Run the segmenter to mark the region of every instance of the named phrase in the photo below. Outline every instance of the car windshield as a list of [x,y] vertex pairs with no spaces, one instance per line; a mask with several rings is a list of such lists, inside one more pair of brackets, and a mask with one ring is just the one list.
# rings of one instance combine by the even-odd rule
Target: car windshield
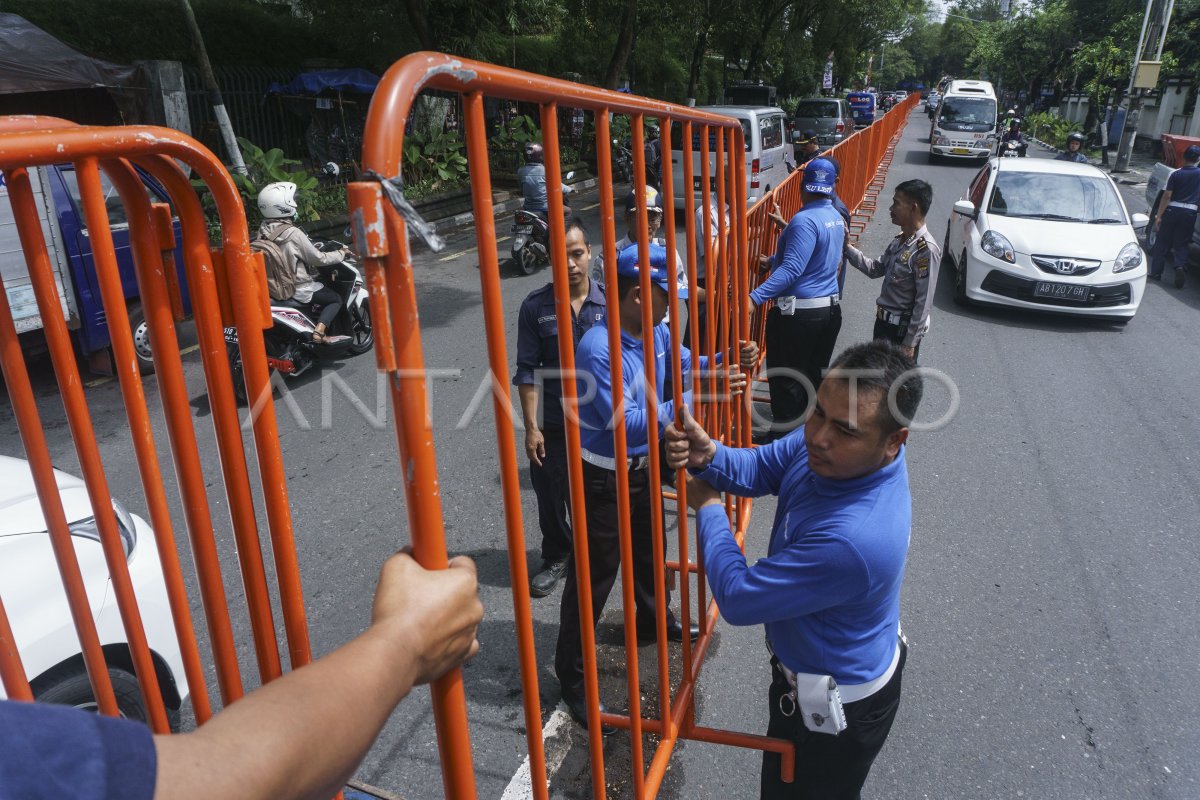
[[835,118],[839,116],[837,103],[832,101],[805,101],[797,104],[796,117],[807,118]]
[[990,99],[955,96],[949,96],[942,100],[940,115],[941,126],[953,129],[968,130],[975,129],[984,130],[994,127],[996,120],[996,102]]
[[1110,182],[1101,176],[1045,173],[1002,172],[997,176],[988,207],[988,213],[1002,216],[1090,223],[1095,224],[1121,224],[1127,221],[1119,199]]

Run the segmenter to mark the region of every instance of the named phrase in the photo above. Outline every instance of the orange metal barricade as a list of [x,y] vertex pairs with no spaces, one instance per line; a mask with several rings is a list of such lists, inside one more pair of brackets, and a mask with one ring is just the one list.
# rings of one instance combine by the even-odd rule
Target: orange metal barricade
[[[261,257],[251,253],[241,197],[219,160],[191,138],[172,130],[149,127],[94,128],[46,117],[0,117],[0,162],[76,453],[79,460],[138,682],[153,730],[168,732],[168,719],[121,542],[95,432],[60,301],[30,181],[30,169],[66,163],[74,165],[106,319],[119,321],[127,316],[100,176],[107,175],[125,208],[138,283],[154,348],[153,356],[175,480],[169,483],[160,469],[154,430],[128,326],[110,325],[117,376],[166,589],[189,696],[197,721],[202,724],[213,714],[168,505],[168,486],[178,489],[222,705],[237,700],[245,692],[218,555],[213,518],[174,325],[181,306],[175,274],[172,211],[178,215],[188,288],[191,296],[231,529],[235,540],[260,680],[271,681],[283,672],[271,594],[261,552],[261,532],[222,331],[223,322],[237,327],[251,396],[270,396],[262,332],[269,324]],[[116,716],[118,706],[56,484],[50,453],[5,289],[0,284],[0,364],[100,712]],[[273,406],[265,402],[253,416],[254,449],[275,570],[277,595],[292,669],[310,661],[310,647]],[[0,586],[0,678],[10,699],[33,698],[3,604]],[[200,200],[177,162],[187,164],[212,192],[221,221],[223,249],[211,250]],[[135,165],[164,187],[172,206],[151,203]]]
[[[718,211],[716,263],[708,264],[708,327],[703,343],[694,325],[691,342],[681,343],[677,292],[670,290],[671,375],[675,412],[679,412],[686,387],[695,392],[698,418],[714,436],[730,444],[750,445],[749,398],[730,398],[726,371],[692,372],[692,386],[684,387],[680,368],[681,344],[710,357],[735,350],[739,341],[752,338],[747,294],[762,277],[747,267],[775,244],[761,203],[747,215],[742,130],[735,121],[696,110],[440,54],[418,53],[401,60],[384,75],[373,100],[365,131],[363,164],[374,180],[352,183],[349,193],[356,242],[365,259],[377,336],[378,367],[390,375],[409,517],[417,559],[428,567],[444,567],[446,556],[433,432],[430,428],[414,270],[406,225],[419,231],[421,223],[403,200],[399,174],[406,116],[422,89],[462,93],[489,361],[494,387],[494,408],[534,797],[547,798],[539,700],[511,404],[507,397],[509,374],[483,110],[484,95],[540,104],[547,186],[560,185],[557,118],[560,105],[594,114],[606,287],[616,287],[616,230],[610,150],[610,115],[630,117],[635,176],[644,174],[643,121],[650,116],[661,121],[664,166],[682,160],[682,188],[668,165],[661,174],[665,208],[672,209],[676,192],[683,191],[686,222],[683,245],[689,281],[695,286],[697,238],[710,236],[708,214],[696,231],[693,179],[699,177],[703,207],[715,201]],[[564,381],[569,477],[585,673],[585,697],[590,719],[630,730],[633,796],[655,797],[676,742],[689,739],[781,752],[785,774],[792,766],[790,742],[696,725],[692,700],[718,611],[707,595],[703,562],[692,561],[687,514],[678,513],[678,560],[667,563],[663,552],[661,499],[670,495],[686,508],[686,476],[678,474],[675,493],[665,493],[659,482],[658,425],[648,426],[657,607],[658,712],[643,709],[635,627],[628,474],[618,468],[616,496],[623,593],[628,714],[601,714],[594,640],[579,425],[574,381]],[[449,797],[474,797],[472,765],[461,677],[456,674],[440,682],[434,697],[446,792]],[[843,146],[845,196],[855,209],[862,204],[902,112],[896,112]],[[548,216],[562,370],[574,373],[561,195],[550,190]],[[680,574],[681,624],[698,619],[702,633],[694,646],[684,639],[681,655],[683,677],[678,686],[670,686],[664,600],[667,567]],[[593,795],[605,796],[604,756],[599,723],[589,725]],[[612,423],[616,464],[626,463],[623,397],[615,392]],[[743,541],[753,506],[747,498],[728,498],[726,508],[739,541]],[[609,353],[621,352],[616,292],[607,294]],[[645,385],[655,386],[653,338],[644,335]],[[666,249],[671,254],[680,243],[673,213],[664,218]],[[799,180],[791,180],[778,189],[793,211],[799,207]],[[647,242],[647,210],[639,192],[636,236]],[[649,295],[648,253],[640,252],[642,296]],[[645,732],[661,737],[647,767],[643,744]],[[620,358],[612,357],[610,381],[615,388],[624,385]],[[680,153],[672,153],[671,130],[682,128]],[[648,305],[643,306],[643,331],[652,323]],[[693,293],[686,309],[694,319],[698,305]],[[694,175],[693,154],[699,148],[699,176]],[[689,576],[697,576],[694,597]]]
[[[252,253],[239,193],[217,159],[195,141],[175,131],[150,127],[92,128],[44,117],[0,118],[0,159],[70,430],[96,520],[133,663],[154,730],[166,732],[168,718],[128,573],[91,416],[73,354],[30,184],[29,169],[70,162],[76,171],[106,317],[123,320],[125,308],[99,175],[107,174],[127,211],[137,276],[152,340],[158,390],[175,480],[163,480],[150,413],[128,328],[111,326],[114,361],[194,711],[200,723],[245,692],[220,564],[212,512],[174,326],[180,308],[173,259],[172,211],[177,217],[230,526],[235,542],[259,679],[266,683],[284,671],[254,499],[264,505],[290,667],[309,663],[310,646],[262,334],[269,323],[262,258]],[[508,394],[509,369],[483,110],[484,95],[540,104],[548,186],[561,182],[557,122],[560,104],[594,114],[606,285],[617,286],[610,115],[628,115],[632,125],[635,176],[644,172],[644,120],[661,120],[664,165],[681,160],[682,186],[670,168],[664,169],[662,190],[668,209],[682,190],[686,220],[681,243],[673,213],[664,219],[667,252],[685,252],[688,282],[696,285],[698,238],[717,240],[715,257],[707,261],[709,325],[702,341],[696,325],[684,344],[676,288],[669,290],[671,388],[675,415],[691,390],[696,416],[714,438],[739,447],[751,445],[750,394],[731,398],[726,368],[682,374],[682,345],[713,360],[749,338],[762,342],[761,313],[752,320],[746,295],[763,277],[752,265],[775,246],[764,202],[747,210],[743,132],[737,121],[697,110],[437,54],[419,53],[397,62],[380,83],[368,119],[363,162],[373,179],[349,185],[352,228],[365,264],[379,369],[389,375],[414,555],[426,568],[446,568],[447,557],[408,229],[421,225],[405,204],[398,179],[405,117],[422,88],[462,92],[464,112],[494,408],[533,795],[548,798],[514,430]],[[616,470],[628,713],[600,715],[578,416],[575,384],[564,380],[572,524],[575,536],[593,795],[606,796],[601,721],[630,731],[634,796],[655,797],[677,742],[691,740],[779,752],[785,780],[791,779],[793,745],[788,741],[699,725],[693,696],[718,615],[688,524],[685,474],[677,473],[675,493],[661,487],[658,425],[648,428],[657,606],[657,708],[642,708],[633,591],[629,475]],[[118,708],[53,475],[51,456],[4,288],[0,284],[0,362],[100,712],[116,715]],[[462,673],[456,669],[431,687],[446,797],[476,797]],[[843,167],[839,192],[853,212],[867,207],[914,98],[833,150]],[[204,677],[207,660],[198,646],[166,493],[177,487],[219,694],[215,704]],[[551,249],[562,369],[574,370],[561,195],[550,191]],[[223,325],[236,326],[249,391],[257,481],[252,480],[226,356]],[[699,621],[701,637],[680,647],[681,681],[671,685],[664,602],[669,572],[677,579],[682,626]],[[0,586],[0,680],[9,699],[33,699],[6,614]],[[212,249],[200,201],[177,162],[185,163],[208,185],[220,216],[223,246]],[[726,510],[739,544],[744,542],[753,507],[750,499],[727,497]],[[677,499],[677,557],[667,560],[662,498]],[[622,395],[613,402],[616,464],[628,457]],[[787,215],[799,208],[799,179],[793,175],[773,192]],[[163,186],[172,207],[149,201],[135,166]],[[706,212],[697,230],[694,179],[699,178],[701,207],[717,206],[715,236]],[[643,338],[646,386],[655,386],[653,338]],[[637,233],[644,242],[648,234],[646,198],[639,192]],[[620,352],[620,331],[614,321],[607,329],[610,353]],[[642,294],[649,295],[648,252],[640,254]],[[612,358],[611,385],[623,386],[621,360]],[[607,293],[608,320],[619,320],[616,292]],[[644,733],[659,737],[653,753],[644,752]],[[680,152],[672,153],[671,131],[682,131]],[[690,319],[699,313],[694,292],[685,307]],[[643,329],[653,322],[644,304]]]

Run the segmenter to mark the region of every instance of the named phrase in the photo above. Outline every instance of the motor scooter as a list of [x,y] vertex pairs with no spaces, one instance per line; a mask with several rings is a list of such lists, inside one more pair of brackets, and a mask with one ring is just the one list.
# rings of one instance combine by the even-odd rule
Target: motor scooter
[[[369,350],[374,342],[368,298],[362,273],[353,254],[348,251],[342,262],[319,269],[319,281],[340,296],[342,302],[340,310],[326,330],[324,341],[313,341],[320,305],[292,300],[271,302],[272,327],[263,333],[269,371],[290,378],[297,377],[318,362],[335,360],[346,355],[358,355]],[[225,327],[224,334],[235,395],[239,402],[247,403],[247,396],[242,355],[236,327]],[[313,244],[324,252],[345,248],[339,241],[314,239]]]
[[[530,275],[540,267],[549,263],[549,226],[546,216],[542,213],[518,208],[514,213],[514,222],[511,230],[512,234],[511,260],[517,271],[524,275]],[[563,190],[564,195],[574,194],[574,189],[567,187]],[[569,172],[562,177],[568,181],[574,177],[574,172]]]

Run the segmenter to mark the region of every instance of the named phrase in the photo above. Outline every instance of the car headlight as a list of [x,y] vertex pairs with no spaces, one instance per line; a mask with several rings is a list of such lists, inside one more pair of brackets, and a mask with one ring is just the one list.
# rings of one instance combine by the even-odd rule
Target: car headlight
[[995,258],[1011,263],[1015,263],[1015,251],[1007,238],[996,232],[989,229],[982,238],[981,246],[985,253]]
[[1130,242],[1122,248],[1116,259],[1113,268],[1113,272],[1117,273],[1133,269],[1141,265],[1142,261],[1142,251],[1139,245],[1135,242]]
[[[130,557],[136,545],[136,529],[131,515],[122,503],[113,498],[112,505],[116,519],[118,530],[126,557]],[[95,516],[69,524],[68,528],[70,535],[91,539],[99,543],[101,539]]]
[[934,138],[933,144],[939,146],[948,146],[950,143],[948,138],[944,136],[938,136]]

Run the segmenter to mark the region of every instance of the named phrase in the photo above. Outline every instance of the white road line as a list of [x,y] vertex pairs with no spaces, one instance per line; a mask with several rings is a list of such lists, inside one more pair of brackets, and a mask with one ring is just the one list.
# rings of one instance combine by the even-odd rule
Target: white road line
[[[570,738],[569,729],[564,730],[564,726],[574,723],[561,705],[556,707],[543,727],[542,736],[546,761],[547,780],[551,782],[570,748]],[[503,793],[501,800],[532,800],[533,795],[530,760],[527,755],[522,764],[513,777]]]

